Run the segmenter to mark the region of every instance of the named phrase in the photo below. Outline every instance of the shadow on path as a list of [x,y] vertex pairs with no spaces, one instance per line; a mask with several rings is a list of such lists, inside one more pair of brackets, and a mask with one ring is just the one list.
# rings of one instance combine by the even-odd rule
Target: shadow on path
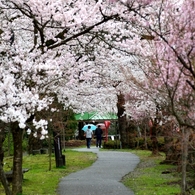
[[97,153],[98,158],[95,163],[91,166],[85,169],[71,174],[61,179],[58,187],[58,191],[57,191],[59,195],[134,195],[134,193],[128,188],[123,185],[120,181],[123,176],[134,170],[134,169],[139,162],[139,158],[135,155],[131,153],[127,152],[109,151],[99,151],[98,148],[93,147],[90,149],[84,148],[76,149],[74,150],[81,151],[85,151]]

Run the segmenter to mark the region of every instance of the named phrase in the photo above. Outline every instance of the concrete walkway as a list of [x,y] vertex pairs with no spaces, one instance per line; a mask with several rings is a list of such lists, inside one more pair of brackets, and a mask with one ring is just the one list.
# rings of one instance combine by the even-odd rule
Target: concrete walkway
[[123,185],[120,181],[123,176],[134,170],[134,169],[139,162],[139,158],[135,155],[128,152],[106,151],[99,151],[98,148],[92,147],[91,149],[83,148],[74,150],[81,151],[85,151],[97,153],[98,158],[96,162],[92,166],[80,171],[71,174],[61,179],[58,187],[58,191],[57,191],[59,195],[134,195],[133,191]]

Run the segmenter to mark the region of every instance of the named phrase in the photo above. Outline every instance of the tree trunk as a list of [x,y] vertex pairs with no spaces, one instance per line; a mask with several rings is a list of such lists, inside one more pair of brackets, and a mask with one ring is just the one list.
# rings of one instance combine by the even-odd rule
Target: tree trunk
[[3,152],[3,143],[5,139],[4,134],[4,130],[2,129],[0,129],[0,164],[3,166],[4,150]]
[[9,184],[6,178],[5,173],[4,173],[2,164],[0,162],[0,180],[4,188],[5,192],[6,195],[12,195],[11,188],[10,190]]
[[156,119],[154,119],[153,124],[150,130],[150,137],[152,141],[152,155],[153,155],[156,156],[154,155],[159,155],[158,143],[157,136],[157,123]]
[[5,192],[6,195],[10,195],[12,194],[11,192],[11,188],[10,190],[9,184],[6,178],[3,168],[3,159],[4,157],[3,144],[5,136],[4,135],[4,131],[2,127],[0,130],[0,180],[4,188]]
[[12,123],[12,132],[13,138],[14,150],[13,167],[13,171],[12,188],[12,193],[13,195],[22,194],[22,181],[23,177],[22,170],[22,148],[23,134],[23,130],[19,128],[18,123]]
[[50,132],[49,134],[49,141],[48,139],[49,145],[49,171],[51,171],[51,163],[52,149],[52,136]]
[[187,164],[188,156],[188,151],[189,135],[190,134],[189,130],[184,127],[182,127],[182,140],[183,138],[182,143],[182,176],[181,191],[181,195],[187,195],[187,188],[186,173]]
[[144,147],[147,151],[148,147],[147,142],[147,137],[146,126],[144,126]]
[[84,134],[84,130],[83,132],[82,128],[84,125],[84,123],[83,122],[79,122],[78,124],[78,128],[79,132],[78,137],[79,140],[84,140],[85,139]]
[[158,145],[158,141],[156,136],[151,136],[152,144],[152,155],[157,156],[155,155],[159,155]]
[[173,163],[171,164],[178,162],[178,161],[177,157],[175,160],[173,156],[176,154],[176,150],[175,149],[173,136],[172,136],[168,134],[168,136],[167,134],[164,138],[164,144],[165,142],[164,148],[164,152],[166,156],[164,162],[165,163]]
[[119,131],[121,139],[121,144],[122,148],[125,148],[127,145],[127,140],[126,125],[126,115],[124,114],[125,110],[124,106],[125,102],[124,95],[122,94],[118,94],[120,95],[117,95],[118,100],[117,105],[118,111],[117,116],[118,114],[118,119]]

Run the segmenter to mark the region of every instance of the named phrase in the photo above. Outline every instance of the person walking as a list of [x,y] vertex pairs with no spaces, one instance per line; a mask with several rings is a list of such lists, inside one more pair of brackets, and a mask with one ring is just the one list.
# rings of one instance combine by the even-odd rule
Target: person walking
[[88,150],[90,148],[92,136],[93,136],[93,133],[91,129],[91,127],[89,124],[88,128],[85,133],[86,139],[86,143]]
[[102,130],[100,125],[99,124],[95,131],[96,141],[96,147],[102,148],[101,147],[102,137],[103,131],[104,130]]

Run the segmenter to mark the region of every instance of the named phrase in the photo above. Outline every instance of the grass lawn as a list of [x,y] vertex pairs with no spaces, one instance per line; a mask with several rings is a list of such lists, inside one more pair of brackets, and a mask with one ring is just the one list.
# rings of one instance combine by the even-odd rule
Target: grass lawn
[[[71,173],[85,168],[91,165],[95,162],[96,158],[96,154],[89,152],[79,152],[70,150],[66,150],[66,152],[64,152],[66,159],[66,166],[63,168],[56,168],[55,159],[54,154],[52,157],[52,167],[51,171],[47,171],[49,170],[49,159],[47,154],[36,155],[32,155],[24,156],[23,161],[23,168],[29,168],[30,170],[24,174],[23,189],[23,195],[56,195],[56,189],[58,185],[59,181],[59,179]],[[12,165],[12,158],[9,157],[4,159],[4,163],[6,163],[3,168],[9,170]],[[2,184],[0,182],[0,195],[5,195]]]
[[[172,165],[159,164],[165,159],[164,153],[160,155],[162,156],[151,156],[151,151],[137,150],[130,151],[140,157],[140,162],[135,170],[127,175],[122,179],[123,184],[130,188],[134,191],[135,195],[179,195],[180,193],[180,186],[179,184],[181,180],[181,173],[176,172],[176,166]],[[194,189],[191,193],[191,194],[195,194],[195,193]]]
[[[66,166],[63,168],[56,168],[55,159],[54,154],[52,157],[52,170],[48,172],[49,166],[49,160],[47,154],[37,155],[30,155],[24,156],[23,161],[23,168],[30,168],[29,172],[24,174],[23,189],[23,195],[57,195],[56,191],[60,178],[61,178],[71,173],[85,168],[92,165],[96,161],[97,157],[95,153],[87,152],[79,152],[71,150],[67,150],[62,154],[65,154],[66,160]],[[135,154],[140,157],[140,162],[133,172],[126,175],[121,181],[125,185],[134,191],[135,195],[178,195],[180,191],[179,181],[181,180],[181,175],[175,171],[176,167],[172,165],[168,165],[160,164],[165,158],[163,154],[161,156],[155,157],[151,156],[151,151],[137,150],[117,150],[123,152],[121,151],[131,152]],[[10,170],[10,168],[12,165],[12,158],[4,158],[4,169]],[[0,195],[5,195],[2,184],[0,182]],[[191,194],[195,194],[195,191],[191,191]]]

